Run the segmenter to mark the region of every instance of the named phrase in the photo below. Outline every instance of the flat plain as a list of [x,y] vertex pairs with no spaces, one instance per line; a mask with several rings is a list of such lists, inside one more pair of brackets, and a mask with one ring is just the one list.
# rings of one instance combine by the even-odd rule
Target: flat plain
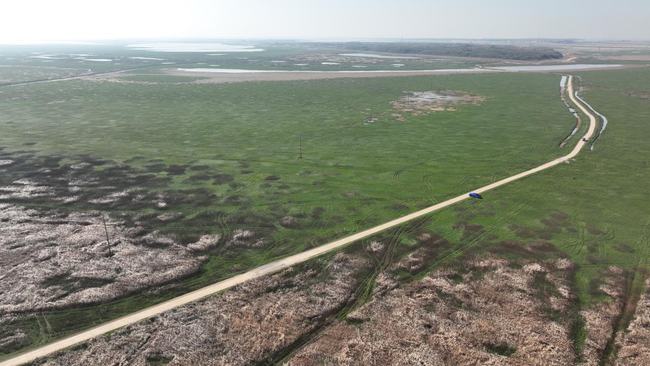
[[[109,275],[81,266],[59,271],[44,265],[32,299],[6,298],[2,315],[4,355],[49,341],[283,257],[372,226],[527,169],[566,153],[576,141],[558,147],[575,123],[559,96],[560,73],[514,73],[205,84],[198,78],[172,76],[160,71],[169,66],[145,66],[160,61],[129,59],[138,70],[129,72],[122,82],[100,79],[80,79],[0,87],[1,204],[7,253],[20,250],[18,243],[26,221],[83,221],[98,229],[87,235],[116,272]],[[648,178],[646,145],[650,72],[645,67],[620,70],[579,72],[581,93],[611,123],[592,151],[586,151],[572,162],[487,194],[484,200],[465,203],[346,249],[344,254],[365,257],[365,248],[382,243],[378,261],[359,265],[353,300],[333,313],[342,320],[377,296],[378,278],[388,275],[405,288],[445,268],[462,268],[468,259],[502,257],[513,262],[564,258],[574,263],[566,285],[573,293],[567,319],[546,308],[548,317],[571,325],[571,341],[577,358],[589,341],[587,312],[611,298],[601,290],[613,266],[624,271],[625,299],[638,299],[643,291],[650,231],[644,185]],[[136,247],[157,255],[145,273],[153,281],[120,288],[120,276],[136,278],[139,270],[109,261]],[[34,239],[43,253],[22,263],[51,263],[46,236]],[[300,340],[269,356],[276,361],[298,354],[304,345]],[[320,271],[341,258],[331,255],[306,265],[306,271]],[[617,348],[608,341],[599,356],[607,359]],[[422,263],[414,268],[402,264],[416,253]],[[535,277],[532,282],[551,294],[544,279]],[[424,234],[440,239],[429,251]],[[613,334],[632,319],[625,313]],[[240,67],[244,60],[232,58],[228,67]],[[106,73],[120,68],[97,62]],[[11,82],[41,79],[39,73]],[[3,269],[19,263],[4,259]],[[471,281],[461,272],[457,282]],[[281,55],[270,53],[268,63]],[[59,70],[55,77],[71,76]],[[17,290],[7,285],[5,294]],[[460,64],[466,59],[444,61]],[[328,333],[322,323],[316,329]]]

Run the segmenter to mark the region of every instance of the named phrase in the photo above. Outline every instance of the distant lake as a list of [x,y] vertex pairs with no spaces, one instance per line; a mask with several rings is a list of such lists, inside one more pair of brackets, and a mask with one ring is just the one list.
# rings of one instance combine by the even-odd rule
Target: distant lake
[[[409,70],[405,69],[397,70],[342,70],[331,71],[313,70],[271,70],[249,69],[204,68],[178,68],[177,71],[188,72],[211,73],[226,73],[230,74],[249,73],[329,73],[333,74],[340,73],[370,74],[375,73],[391,73],[395,74],[400,73],[469,73],[510,72],[527,72],[572,71],[601,69],[616,68],[622,67],[622,65],[610,64],[570,64],[566,65],[541,65],[519,66],[509,66],[485,68],[444,69],[420,70]],[[394,64],[393,67],[402,67],[403,64]],[[331,65],[336,63],[321,63],[325,65]],[[359,67],[359,65],[354,65],[351,67]]]
[[342,54],[338,54],[341,56],[356,57],[370,58],[387,59],[419,59],[419,57],[407,56],[401,56],[385,55],[366,53],[346,53]]
[[570,71],[585,70],[596,69],[615,68],[620,67],[623,65],[609,64],[562,64],[558,65],[543,65],[515,66],[493,67],[493,69],[515,72],[538,71]]
[[169,42],[159,42],[157,43],[143,43],[127,45],[126,47],[138,50],[161,52],[226,52],[230,53],[237,52],[261,52],[265,50],[257,47],[248,45],[237,45],[217,43],[191,43]]

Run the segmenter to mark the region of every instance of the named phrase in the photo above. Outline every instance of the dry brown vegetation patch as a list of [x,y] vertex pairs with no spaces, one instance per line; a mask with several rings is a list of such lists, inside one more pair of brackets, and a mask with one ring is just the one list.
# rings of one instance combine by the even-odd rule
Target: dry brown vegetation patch
[[183,365],[240,365],[265,364],[268,357],[289,346],[304,334],[319,326],[323,321],[348,301],[354,290],[360,274],[367,268],[369,262],[360,258],[338,253],[326,266],[312,266],[291,269],[243,284],[230,291],[173,310],[147,321],[143,321],[105,336],[94,339],[78,347],[58,353],[40,363],[44,365],[143,365],[162,364]]
[[516,263],[494,257],[463,262],[458,268],[441,268],[422,279],[376,295],[372,300],[350,314],[347,321],[340,321],[328,328],[314,341],[302,349],[289,360],[289,365],[316,365],[325,364],[348,365],[385,365],[394,364],[427,365],[474,364],[507,365],[568,365],[574,363],[574,354],[568,320],[562,317],[569,312],[573,296],[570,286],[572,266],[562,259],[554,261],[527,261]]
[[442,91],[405,91],[399,99],[391,103],[395,112],[393,116],[402,122],[406,113],[414,116],[420,116],[436,112],[449,111],[455,111],[459,105],[466,104],[478,105],[486,99],[481,96],[472,95],[467,92],[448,90]]
[[623,270],[616,267],[611,267],[606,270],[601,279],[592,281],[591,288],[593,295],[599,295],[606,298],[604,300],[597,303],[582,311],[581,314],[585,322],[586,338],[582,356],[583,360],[586,364],[596,365],[603,359],[607,345],[616,329],[617,321],[623,310],[625,291],[625,279]]
[[[73,213],[56,216],[44,214],[38,211],[0,202],[0,291],[3,295],[0,300],[0,321],[5,313],[20,312],[31,312],[110,300],[143,288],[160,284],[195,273],[207,258],[193,254],[191,247],[183,247],[170,238],[154,233],[139,237],[140,227],[125,227],[123,223],[108,221],[105,227],[100,212]],[[208,238],[203,238],[195,244],[203,249]]]
[[650,280],[647,280],[645,285],[646,289],[636,306],[636,312],[624,335],[617,338],[616,345],[618,349],[616,365],[646,365],[650,364]]

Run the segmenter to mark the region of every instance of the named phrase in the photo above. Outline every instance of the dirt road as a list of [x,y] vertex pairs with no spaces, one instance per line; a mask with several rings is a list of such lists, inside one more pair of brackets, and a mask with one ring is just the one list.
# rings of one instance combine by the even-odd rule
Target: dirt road
[[[2,362],[0,366],[10,366],[24,364],[104,334],[201,299],[250,280],[274,273],[332,251],[420,217],[453,205],[469,198],[468,192],[459,196],[355,234],[256,268],[244,273],[142,310],[57,341]],[[491,190],[566,162],[575,157],[587,143],[581,139],[570,153],[566,155],[529,170],[501,180],[477,189],[473,192],[481,193]],[[585,115],[589,116],[590,124],[584,137],[587,141],[593,136],[596,126],[596,118],[584,104],[578,101],[573,84],[573,77],[569,77],[568,88],[571,100]]]
[[114,75],[118,75],[126,72],[139,70],[146,67],[142,67],[138,68],[132,68],[128,69],[118,70],[103,72],[95,72],[87,73],[71,76],[59,78],[45,79],[32,80],[15,82],[0,84],[0,87],[8,87],[35,84],[51,83],[55,82],[86,79],[88,78],[95,77]]

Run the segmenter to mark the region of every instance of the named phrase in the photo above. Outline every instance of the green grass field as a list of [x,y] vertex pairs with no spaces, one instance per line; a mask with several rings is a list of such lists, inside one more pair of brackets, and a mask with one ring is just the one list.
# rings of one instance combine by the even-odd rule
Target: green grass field
[[[282,211],[292,215],[307,215],[316,210],[323,211],[323,218],[299,230],[276,230],[275,239],[289,253],[328,239],[366,227],[535,165],[561,153],[556,146],[571,124],[571,117],[563,108],[557,94],[558,77],[554,75],[484,75],[480,76],[446,76],[431,78],[408,78],[236,84],[230,85],[151,85],[100,83],[76,81],[15,87],[5,90],[6,97],[0,104],[3,133],[0,137],[0,145],[12,150],[26,150],[72,160],[83,154],[155,173],[169,179],[168,186],[182,190],[202,188],[218,197],[208,210],[269,215]],[[390,102],[400,97],[405,90],[462,90],[486,97],[484,104],[462,106],[456,112],[440,112],[399,122],[393,118]],[[366,116],[375,116],[379,120],[372,124],[365,123]],[[198,214],[195,207],[187,206],[188,214]],[[196,177],[197,165],[206,179]],[[302,139],[303,160],[298,158]],[[180,171],[170,173],[170,166]],[[218,185],[219,176],[226,180]]]
[[[574,122],[559,99],[559,75],[545,74],[452,75],[449,76],[248,83],[224,85],[188,85],[151,79],[157,85],[72,81],[1,88],[0,109],[0,152],[9,157],[21,156],[39,167],[77,163],[91,158],[105,161],[89,172],[101,178],[117,174],[132,178],[114,181],[120,188],[141,188],[148,192],[171,192],[184,198],[164,209],[122,203],[98,207],[84,202],[64,206],[43,200],[32,205],[40,209],[75,210],[100,209],[116,217],[173,210],[186,215],[176,222],[150,224],[187,242],[204,233],[229,233],[238,228],[262,232],[271,242],[262,249],[233,250],[222,248],[215,250],[201,272],[164,293],[146,292],[105,304],[54,312],[18,320],[16,325],[29,324],[35,344],[114,317],[204,285],[250,268],[383,222],[532,167],[568,152],[557,147]],[[585,99],[610,119],[610,125],[593,152],[585,150],[576,161],[488,193],[482,203],[467,202],[435,214],[422,225],[453,243],[446,252],[432,258],[430,269],[468,253],[503,247],[504,241],[523,245],[540,239],[551,243],[578,263],[577,281],[583,305],[598,299],[588,290],[603,268],[613,263],[631,269],[646,265],[650,231],[644,182],[648,181],[647,100],[629,95],[649,95],[649,69],[582,73]],[[481,105],[461,105],[457,110],[395,120],[391,104],[406,91],[459,90],[487,98]],[[397,253],[406,254],[413,242],[408,229],[394,240]],[[283,228],[278,221],[288,215],[299,218],[297,227]],[[468,224],[481,225],[481,229],[469,235],[462,229]],[[1,178],[5,185],[24,172]],[[45,316],[54,332],[43,332]],[[370,115],[378,120],[367,124]]]
[[[519,248],[535,246],[553,248],[576,263],[574,286],[578,296],[573,313],[560,318],[562,323],[571,322],[577,356],[585,340],[584,322],[578,312],[608,298],[598,289],[605,272],[611,265],[625,269],[630,298],[640,295],[649,268],[650,240],[650,217],[645,189],[650,176],[648,168],[650,151],[644,138],[650,133],[650,128],[646,122],[650,116],[646,98],[649,93],[650,70],[646,68],[602,73],[594,72],[580,73],[586,90],[583,94],[591,105],[607,116],[610,122],[607,129],[592,151],[585,149],[573,163],[560,166],[490,192],[484,201],[477,203],[462,203],[454,208],[434,214],[427,228],[431,231],[441,234],[451,242],[452,246],[431,260],[430,270],[439,265],[453,263],[456,258],[494,254],[514,258],[531,255]],[[623,314],[621,327],[625,327],[633,314]],[[402,277],[406,280],[420,277],[425,273],[407,274]],[[542,251],[539,260],[551,253]],[[610,347],[605,354],[614,352]]]
[[[631,97],[630,93],[640,95],[649,93],[650,69],[636,69],[602,73],[588,72],[580,74],[586,90],[583,94],[593,106],[608,117],[610,122],[607,129],[592,151],[586,150],[571,164],[563,165],[490,193],[487,201],[479,203],[486,208],[463,204],[465,210],[476,211],[472,223],[483,225],[500,239],[527,242],[534,240],[548,240],[579,264],[577,276],[581,298],[586,305],[593,300],[588,285],[606,266],[615,265],[631,270],[646,268],[650,243],[650,225],[645,188],[650,175],[648,169],[650,150],[644,140],[650,130],[646,122],[650,114],[646,100],[639,97]],[[444,227],[459,219],[454,209],[439,213],[436,221]],[[555,213],[567,214],[567,224],[563,229],[548,220]],[[533,228],[534,235],[521,228]]]

